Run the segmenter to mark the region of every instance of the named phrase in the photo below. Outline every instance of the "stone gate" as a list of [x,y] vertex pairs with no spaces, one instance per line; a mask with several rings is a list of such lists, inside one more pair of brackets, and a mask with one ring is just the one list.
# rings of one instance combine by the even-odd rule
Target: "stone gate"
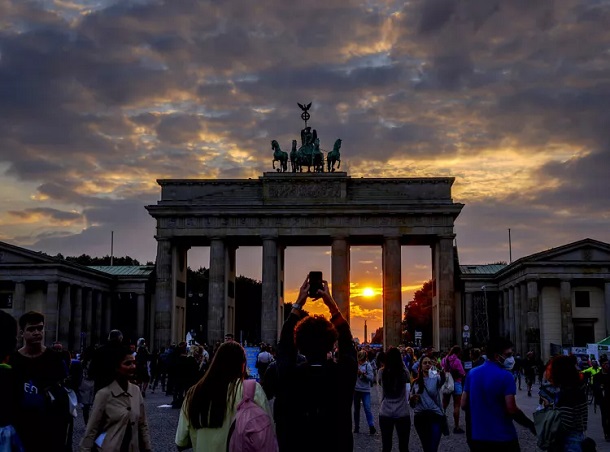
[[208,342],[221,341],[225,333],[234,333],[235,317],[235,252],[238,246],[262,246],[262,293],[261,340],[267,343],[277,343],[284,311],[284,249],[288,246],[331,246],[331,291],[343,315],[350,321],[350,245],[373,245],[382,247],[384,346],[399,344],[401,337],[401,246],[426,245],[431,246],[434,295],[432,311],[435,347],[447,348],[457,343],[456,333],[460,333],[459,303],[454,294],[454,222],[464,205],[452,201],[451,188],[455,178],[352,178],[343,172],[321,173],[269,173],[257,179],[182,180],[178,179],[157,180],[161,187],[161,201],[146,208],[157,221],[156,237],[158,245],[156,267],[157,276],[154,312],[155,346],[185,340],[187,252],[191,246],[210,246],[208,326]]

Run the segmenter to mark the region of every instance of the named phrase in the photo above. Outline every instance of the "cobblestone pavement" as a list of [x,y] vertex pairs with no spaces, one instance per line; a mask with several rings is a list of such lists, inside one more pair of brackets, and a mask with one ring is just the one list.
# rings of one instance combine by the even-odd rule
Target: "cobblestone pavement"
[[[168,406],[172,399],[159,391],[154,394],[148,393],[145,402],[153,446],[153,450],[157,452],[175,451],[174,438],[178,420],[179,411]],[[355,452],[381,451],[381,440],[379,432],[372,436],[368,434],[364,413],[362,411],[360,431],[365,433],[354,434]],[[589,428],[587,435],[593,438],[597,443],[599,452],[610,451],[610,444],[604,441],[599,411],[595,414],[591,406],[589,412]],[[441,439],[440,451],[457,452],[468,451],[465,434],[452,434]],[[524,390],[517,393],[517,404],[529,417],[535,411],[538,400],[537,396],[527,397],[527,392]],[[516,424],[522,452],[533,452],[537,450],[534,435],[520,426]],[[76,421],[74,431],[74,450],[79,451],[78,446],[84,430],[84,425],[81,411]],[[372,409],[375,419],[375,425],[378,431],[379,388],[375,386],[372,390]],[[410,452],[422,451],[418,437],[413,427],[410,437]],[[393,447],[392,451],[398,451],[397,439],[394,435]],[[450,429],[454,428],[451,414],[449,420]],[[460,420],[461,425],[464,429],[463,415]],[[452,409],[451,403],[448,410]]]

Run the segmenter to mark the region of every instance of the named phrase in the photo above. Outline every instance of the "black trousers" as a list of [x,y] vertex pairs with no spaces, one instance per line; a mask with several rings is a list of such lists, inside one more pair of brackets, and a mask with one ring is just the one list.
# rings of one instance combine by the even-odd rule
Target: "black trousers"
[[400,452],[408,452],[408,448],[411,426],[411,420],[409,416],[398,418],[392,418],[379,415],[379,423],[382,441],[382,452],[390,452],[392,449],[392,440],[394,428],[396,428],[399,444],[398,444]]

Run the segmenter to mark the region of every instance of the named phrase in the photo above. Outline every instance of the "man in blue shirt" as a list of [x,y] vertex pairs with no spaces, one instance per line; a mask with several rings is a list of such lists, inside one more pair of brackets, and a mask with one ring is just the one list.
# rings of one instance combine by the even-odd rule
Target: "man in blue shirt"
[[466,380],[461,405],[467,416],[469,427],[468,438],[471,451],[476,452],[492,451],[497,452],[520,452],[517,433],[513,423],[514,421],[530,429],[535,435],[535,427],[533,421],[526,416],[517,406],[515,401],[516,387],[514,379],[509,369],[515,362],[509,359],[513,353],[513,345],[508,339],[502,338],[491,339],[487,347],[488,360],[482,365],[474,368],[470,371]]

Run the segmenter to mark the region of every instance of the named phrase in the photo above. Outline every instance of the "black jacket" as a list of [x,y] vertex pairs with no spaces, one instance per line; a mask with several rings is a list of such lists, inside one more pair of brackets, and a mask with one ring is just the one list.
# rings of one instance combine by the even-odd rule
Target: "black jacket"
[[349,326],[339,312],[330,319],[339,332],[338,343],[337,361],[329,360],[318,365],[312,365],[306,362],[299,362],[294,341],[294,328],[300,317],[292,312],[282,328],[276,361],[278,376],[276,398],[274,406],[277,431],[280,452],[323,451],[341,452],[353,450],[352,418],[351,414],[353,399],[353,394],[357,376],[357,366],[356,351]]

